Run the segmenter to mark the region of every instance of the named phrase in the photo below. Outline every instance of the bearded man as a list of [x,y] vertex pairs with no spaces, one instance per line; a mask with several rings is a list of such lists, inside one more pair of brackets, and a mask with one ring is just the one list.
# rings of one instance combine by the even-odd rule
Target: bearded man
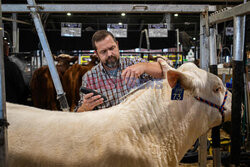
[[113,35],[113,34],[108,31],[104,30],[99,30],[93,35],[92,40],[92,45],[94,49],[96,54],[100,60],[100,63],[94,67],[83,76],[82,81],[82,87],[93,89],[107,97],[107,102],[99,95],[95,95],[91,93],[86,94],[80,93],[80,99],[78,105],[75,109],[75,112],[79,112],[90,111],[94,109],[101,109],[110,107],[118,104],[122,101],[120,98],[128,93],[134,87],[144,83],[153,78],[163,78],[163,73],[160,64],[157,62],[148,62],[144,59],[140,58],[128,58],[120,57],[120,54],[118,42]]

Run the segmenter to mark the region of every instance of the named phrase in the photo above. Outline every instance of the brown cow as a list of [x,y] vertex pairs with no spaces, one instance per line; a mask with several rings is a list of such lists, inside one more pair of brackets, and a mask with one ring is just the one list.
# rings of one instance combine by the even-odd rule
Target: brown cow
[[94,66],[97,64],[98,60],[99,59],[95,56],[91,56],[91,60],[87,65],[83,65],[75,64],[68,69],[63,76],[63,86],[66,93],[67,100],[70,107],[70,111],[73,111],[77,104],[80,98],[79,95],[79,90],[82,83],[82,76]]
[[[48,66],[44,66],[34,71],[30,84],[31,91],[33,104],[36,107],[46,109],[54,110],[58,110],[60,109],[60,105],[56,97],[57,97],[56,91],[50,74]],[[64,54],[60,54],[57,58],[54,59],[58,62],[56,66],[60,80],[62,81],[63,75],[70,65],[70,62],[74,62],[79,58]]]

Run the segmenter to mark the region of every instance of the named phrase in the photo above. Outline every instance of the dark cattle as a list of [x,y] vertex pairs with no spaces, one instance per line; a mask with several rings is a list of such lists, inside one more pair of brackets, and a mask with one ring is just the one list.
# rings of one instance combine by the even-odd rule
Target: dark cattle
[[4,62],[5,80],[5,85],[6,97],[6,101],[14,103],[22,104],[26,104],[28,95],[28,88],[25,84],[23,76],[21,71],[15,63],[11,61],[10,60],[8,56],[9,54],[9,47],[6,41],[4,41]]
[[82,76],[89,70],[98,63],[98,59],[96,56],[92,56],[91,59],[91,60],[88,64],[84,66],[77,64],[75,64],[66,71],[63,77],[63,86],[66,93],[67,100],[70,107],[70,111],[73,111],[79,100],[79,90],[82,83]]
[[[56,97],[57,97],[56,91],[50,74],[48,66],[43,66],[35,71],[32,77],[30,84],[31,91],[33,104],[36,107],[46,109],[55,110],[59,110],[60,106],[58,101]],[[69,67],[70,66],[69,62],[74,62],[76,61],[78,57],[73,57],[68,55],[62,54],[55,58],[58,62],[56,66],[58,73],[59,76],[61,81],[64,73]]]

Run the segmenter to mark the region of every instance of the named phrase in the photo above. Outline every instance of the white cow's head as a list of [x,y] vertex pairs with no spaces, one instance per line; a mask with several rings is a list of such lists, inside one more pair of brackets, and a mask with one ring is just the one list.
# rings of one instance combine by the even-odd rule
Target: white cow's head
[[[171,67],[166,63],[164,61],[160,60],[162,67],[169,84],[173,88],[176,84],[178,80],[185,91],[189,91],[192,96],[200,97],[219,106],[223,104],[226,91],[227,93],[227,97],[226,101],[224,105],[224,121],[228,121],[231,120],[231,99],[232,95],[224,86],[220,78],[213,74],[199,68],[195,64],[191,63],[187,63],[180,66],[177,70]],[[217,108],[209,106],[211,112],[206,113],[209,114],[209,126],[210,128],[221,124],[222,116]],[[200,103],[204,103],[201,100]]]

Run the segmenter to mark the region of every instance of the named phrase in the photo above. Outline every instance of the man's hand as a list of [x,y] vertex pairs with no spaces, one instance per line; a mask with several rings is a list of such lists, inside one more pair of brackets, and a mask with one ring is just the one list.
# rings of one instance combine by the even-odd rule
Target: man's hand
[[85,95],[83,100],[83,104],[81,106],[77,111],[78,112],[90,111],[94,109],[97,106],[101,104],[102,104],[104,99],[100,97],[102,96],[100,95],[92,96],[95,94],[91,93],[89,93]]
[[129,86],[133,87],[136,81],[136,79],[140,77],[140,75],[141,75],[145,72],[146,64],[148,63],[139,63],[134,65],[133,65],[126,68],[122,73],[122,77],[125,81],[125,83]]

